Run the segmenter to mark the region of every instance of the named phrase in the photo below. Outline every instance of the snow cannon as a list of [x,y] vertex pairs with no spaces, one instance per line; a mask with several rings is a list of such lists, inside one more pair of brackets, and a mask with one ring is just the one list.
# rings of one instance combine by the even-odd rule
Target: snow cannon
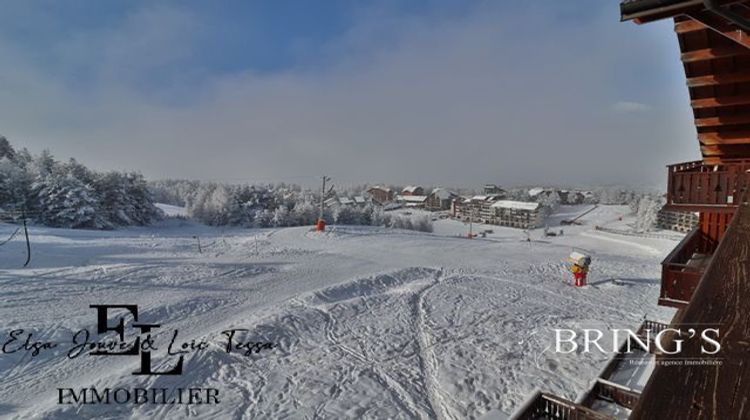
[[575,282],[575,287],[581,287],[587,285],[587,276],[591,262],[591,257],[587,255],[577,252],[572,252],[569,257],[571,264],[570,269],[574,276]]
[[316,226],[316,231],[321,232],[325,231],[326,225],[326,224],[325,220],[321,218],[322,219],[318,219]]

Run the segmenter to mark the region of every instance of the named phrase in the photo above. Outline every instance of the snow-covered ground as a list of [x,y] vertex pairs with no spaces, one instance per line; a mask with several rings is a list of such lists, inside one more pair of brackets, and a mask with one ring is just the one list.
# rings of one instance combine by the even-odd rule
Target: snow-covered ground
[[[491,229],[485,238],[465,239],[467,225],[453,220],[436,220],[433,234],[366,227],[334,226],[321,235],[306,227],[258,230],[209,228],[183,220],[168,220],[156,227],[104,232],[31,228],[32,258],[30,268],[22,269],[26,247],[21,234],[0,249],[0,336],[4,342],[10,330],[21,328],[35,333],[34,338],[64,343],[80,328],[95,330],[95,312],[89,304],[138,304],[140,322],[161,324],[155,339],[166,343],[173,329],[179,329],[179,342],[205,338],[209,348],[188,354],[181,376],[136,376],[139,357],[84,356],[69,360],[60,348],[46,351],[35,357],[23,352],[0,354],[0,416],[23,418],[70,418],[102,416],[110,418],[182,418],[186,416],[225,418],[476,418],[488,412],[509,413],[536,387],[575,400],[610,359],[604,354],[559,354],[550,349],[554,328],[581,328],[594,325],[609,328],[637,328],[644,317],[668,322],[673,311],[657,306],[661,258],[677,244],[674,240],[638,237],[595,231],[594,226],[628,222],[627,207],[603,206],[584,217],[582,226],[549,227],[554,231],[564,229],[564,236],[544,237],[541,228],[528,233],[506,227],[474,225],[474,232]],[[220,390],[219,405],[57,405],[57,387],[105,387],[212,387]],[[248,356],[235,351],[227,354],[220,331],[246,327],[245,341],[272,341],[277,348]],[[589,288],[570,287],[565,258],[573,250],[585,251],[594,257]],[[171,368],[176,357],[165,355],[162,347],[153,353],[154,369]],[[587,206],[566,206],[556,217],[562,219],[586,210]],[[8,237],[16,227],[0,224],[0,241]]]
[[187,212],[185,207],[178,206],[160,203],[156,203],[157,207],[162,210],[162,211],[166,217],[187,217]]

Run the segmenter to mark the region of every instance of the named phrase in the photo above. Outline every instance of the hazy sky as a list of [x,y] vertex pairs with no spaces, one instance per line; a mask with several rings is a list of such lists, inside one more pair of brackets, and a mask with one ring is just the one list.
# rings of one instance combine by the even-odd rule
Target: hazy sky
[[173,177],[236,181],[287,181],[307,183],[325,172],[343,183],[375,182],[416,183],[474,186],[488,182],[503,184],[615,183],[659,185],[666,182],[665,164],[699,157],[676,40],[669,21],[643,26],[620,22],[616,0],[454,1],[218,1],[214,2],[100,1],[0,1],[0,132],[15,145],[37,152],[48,147],[57,158],[73,157],[96,169],[137,169],[150,178]]

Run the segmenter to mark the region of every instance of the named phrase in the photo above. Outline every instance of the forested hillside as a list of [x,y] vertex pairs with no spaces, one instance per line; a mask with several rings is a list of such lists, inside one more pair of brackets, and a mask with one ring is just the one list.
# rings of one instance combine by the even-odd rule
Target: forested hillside
[[47,150],[36,156],[25,149],[16,150],[5,137],[0,136],[0,216],[4,220],[18,220],[25,215],[30,221],[54,227],[104,229],[112,229],[120,226],[147,225],[158,219],[162,215],[154,203],[146,182],[141,174],[133,172],[95,172],[73,159],[66,162],[57,161]]

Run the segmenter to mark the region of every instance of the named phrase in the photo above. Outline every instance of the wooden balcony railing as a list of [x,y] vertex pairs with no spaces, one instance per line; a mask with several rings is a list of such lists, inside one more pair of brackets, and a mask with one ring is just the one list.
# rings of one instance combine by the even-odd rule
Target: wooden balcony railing
[[[623,341],[616,356],[612,358],[588,391],[580,399],[580,403],[575,403],[553,395],[537,391],[519,407],[511,419],[520,420],[559,419],[563,420],[572,419],[612,419],[612,417],[596,410],[601,410],[600,404],[614,404],[624,408],[632,410],[637,404],[641,394],[628,387],[609,380],[622,363],[626,363],[628,359],[625,352],[634,347],[629,341]],[[649,320],[644,320],[637,332],[643,341],[654,340],[658,333],[668,328],[668,324]]]
[[748,399],[750,395],[750,344],[747,339],[750,334],[750,231],[750,205],[743,199],[701,280],[691,300],[674,322],[673,328],[684,326],[709,326],[719,329],[718,340],[722,346],[716,355],[704,354],[704,340],[692,339],[684,341],[680,353],[662,355],[662,361],[670,363],[657,364],[630,418],[634,420],[664,419],[747,419],[750,414]]
[[637,333],[638,336],[644,337],[647,335],[646,332],[648,329],[652,338],[661,332],[669,327],[669,325],[661,322],[649,320],[644,320]]
[[718,165],[705,165],[700,161],[681,163],[668,166],[668,183],[666,208],[670,210],[695,211],[707,210],[716,211],[733,211],[738,200],[738,196],[747,185],[743,176],[750,168],[750,160],[728,160]]
[[598,400],[616,404],[622,407],[633,410],[640,396],[640,394],[626,387],[600,378],[596,381],[591,389],[582,403],[585,407],[590,407]]
[[542,392],[538,392],[524,405],[518,413],[511,417],[514,420],[612,420],[612,417],[597,412],[591,409],[556,396]]
[[716,242],[707,237],[699,228],[694,228],[662,262],[662,279],[659,305],[681,308],[685,306],[692,296],[708,263],[708,262],[716,247]]

